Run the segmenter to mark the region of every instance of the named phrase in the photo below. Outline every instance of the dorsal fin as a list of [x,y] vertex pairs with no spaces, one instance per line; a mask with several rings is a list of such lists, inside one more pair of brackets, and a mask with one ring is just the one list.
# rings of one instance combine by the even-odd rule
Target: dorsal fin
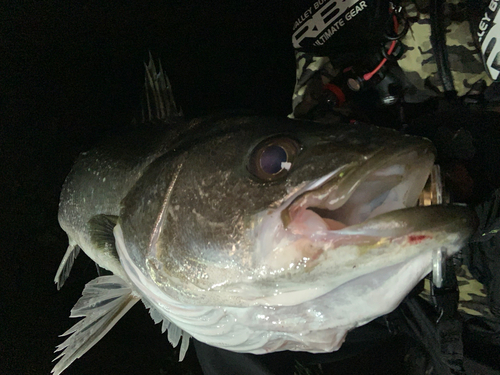
[[154,122],[156,120],[165,121],[171,118],[183,116],[181,109],[176,105],[169,78],[164,72],[160,60],[158,72],[151,54],[149,52],[149,63],[145,65],[145,102],[142,113],[143,122],[150,121]]

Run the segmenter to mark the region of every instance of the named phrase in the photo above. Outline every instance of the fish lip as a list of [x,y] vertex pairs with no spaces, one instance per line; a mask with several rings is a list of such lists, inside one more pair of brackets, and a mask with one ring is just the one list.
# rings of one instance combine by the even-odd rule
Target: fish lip
[[[385,202],[373,210],[363,220],[347,223],[337,220],[333,223],[325,213],[333,214],[340,209],[345,207],[346,203],[372,178],[384,182],[384,173],[387,173],[387,180],[394,179],[399,176],[402,180],[393,187],[390,182],[387,189],[381,191],[382,195],[390,192],[395,187],[400,189],[406,202],[401,201],[399,209],[414,207],[431,171],[434,160],[434,150],[432,145],[424,142],[410,147],[403,148],[396,153],[392,150],[380,149],[365,161],[348,164],[314,181],[290,198],[281,206],[285,207],[280,211],[283,228],[297,234],[301,232],[296,225],[302,214],[309,210],[322,219],[325,224],[319,231],[306,231],[302,233],[319,239],[334,234],[347,234],[344,228],[363,223],[366,219],[372,219],[380,214],[398,210],[380,208]],[[419,172],[419,177],[414,177],[413,172]],[[408,185],[405,192],[404,184]],[[398,173],[398,167],[403,171]],[[391,168],[396,168],[393,174]],[[314,216],[309,211],[307,215]],[[339,227],[332,228],[333,224]],[[379,213],[373,215],[378,209]]]
[[[450,233],[459,231],[463,232],[463,236],[470,236],[477,228],[477,215],[475,211],[464,204],[442,204],[437,205],[410,207],[385,213],[366,221],[337,231],[341,235],[360,235],[369,236],[392,237],[418,233],[422,234],[440,231],[444,233]],[[415,222],[425,217],[418,226],[414,225]],[[397,223],[400,228],[395,228],[392,223]]]

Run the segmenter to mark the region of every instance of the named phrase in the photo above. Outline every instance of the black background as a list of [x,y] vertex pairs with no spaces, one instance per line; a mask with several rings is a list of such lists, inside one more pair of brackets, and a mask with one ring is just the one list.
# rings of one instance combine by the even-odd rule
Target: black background
[[[140,1],[119,3],[100,0],[80,1],[61,0],[3,1],[0,7],[0,276],[0,374],[50,374],[54,347],[64,339],[57,337],[77,321],[68,317],[87,282],[96,277],[95,265],[84,254],[80,255],[67,282],[59,293],[52,281],[67,246],[67,239],[57,222],[57,207],[62,184],[78,154],[90,148],[106,136],[123,132],[140,111],[140,101],[148,52],[159,58],[171,81],[176,99],[188,117],[227,110],[249,110],[261,115],[284,116],[291,112],[291,99],[295,77],[295,64],[291,41],[291,30],[297,11],[294,2],[224,1]],[[68,368],[63,374],[93,375],[108,374],[201,374],[198,363],[192,348],[183,363],[177,363],[178,354],[139,303],[92,349]],[[382,345],[349,363],[335,365],[335,374],[397,374],[394,356],[399,349]],[[491,162],[482,164],[497,172]]]
[[[81,294],[84,284],[96,276],[95,265],[84,255],[80,255],[66,284],[58,293],[52,280],[67,246],[67,239],[57,222],[57,207],[61,186],[77,155],[90,148],[105,135],[121,131],[138,113],[148,51],[160,59],[171,80],[177,100],[188,117],[229,109],[249,109],[258,113],[284,116],[291,111],[291,98],[295,77],[295,66],[290,34],[292,19],[290,7],[286,4],[251,1],[142,1],[128,2],[51,0],[47,1],[4,1],[0,7],[0,196],[1,202],[0,255],[0,374],[49,374],[54,347],[63,340],[57,337],[77,321],[69,318],[70,310]],[[63,373],[68,374],[196,374],[200,372],[194,352],[190,350],[185,361],[179,364],[169,344],[141,304],[137,304],[96,346]]]

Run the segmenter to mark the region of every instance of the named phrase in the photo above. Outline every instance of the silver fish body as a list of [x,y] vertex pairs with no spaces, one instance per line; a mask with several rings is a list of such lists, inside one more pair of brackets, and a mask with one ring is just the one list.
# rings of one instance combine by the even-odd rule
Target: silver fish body
[[[237,118],[195,120],[187,124],[180,122],[143,138],[134,137],[82,154],[65,182],[61,196],[59,222],[68,235],[70,244],[66,259],[71,259],[78,247],[102,267],[114,272],[111,279],[99,278],[90,283],[71,315],[85,318],[67,333],[73,333],[60,348],[63,357],[53,372],[59,373],[94,344],[139,299],[150,309],[153,319],[169,331],[169,340],[176,346],[182,335],[184,352],[190,335],[208,344],[234,351],[260,354],[283,350],[325,352],[339,349],[348,331],[392,311],[415,285],[431,271],[433,252],[444,247],[449,255],[460,249],[472,232],[473,218],[467,208],[455,206],[415,207],[434,163],[434,149],[430,141],[363,124],[322,124],[285,119]],[[57,281],[62,283],[67,274],[62,264]],[[96,317],[103,317],[105,322],[95,328]]]

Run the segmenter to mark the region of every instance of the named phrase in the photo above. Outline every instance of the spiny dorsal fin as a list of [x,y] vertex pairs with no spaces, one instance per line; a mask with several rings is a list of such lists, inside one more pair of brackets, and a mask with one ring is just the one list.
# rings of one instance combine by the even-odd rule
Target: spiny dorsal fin
[[170,118],[183,116],[181,109],[176,105],[171,86],[168,76],[164,73],[160,60],[159,63],[159,70],[157,70],[151,54],[149,52],[149,63],[145,65],[145,109],[143,106],[143,122],[156,120],[165,121]]
[[63,286],[69,275],[75,260],[78,255],[80,251],[80,247],[73,243],[70,239],[70,243],[64,256],[59,266],[55,276],[54,281],[56,284],[58,290]]
[[58,345],[55,352],[63,352],[53,360],[61,359],[52,370],[53,374],[58,375],[68,367],[72,362],[80,357],[84,354],[100,340],[139,299],[137,296],[133,295],[129,285],[119,277],[115,275],[99,277],[89,282],[85,287],[81,297],[71,311],[70,317],[85,317],[60,336],[65,336],[70,335],[62,344]]

